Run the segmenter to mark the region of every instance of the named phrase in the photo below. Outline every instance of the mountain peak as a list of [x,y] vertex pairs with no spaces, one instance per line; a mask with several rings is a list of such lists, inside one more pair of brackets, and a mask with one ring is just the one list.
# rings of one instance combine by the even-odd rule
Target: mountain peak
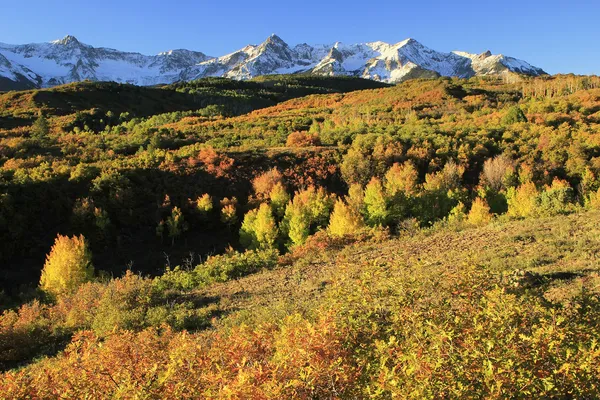
[[75,36],[70,35],[66,35],[64,38],[57,40],[51,42],[51,43],[59,45],[77,45],[81,44]]
[[266,39],[265,43],[267,44],[286,45],[287,45],[279,36],[273,33]]
[[409,46],[420,45],[420,42],[413,38],[408,38],[403,41],[398,43],[397,46],[400,47]]

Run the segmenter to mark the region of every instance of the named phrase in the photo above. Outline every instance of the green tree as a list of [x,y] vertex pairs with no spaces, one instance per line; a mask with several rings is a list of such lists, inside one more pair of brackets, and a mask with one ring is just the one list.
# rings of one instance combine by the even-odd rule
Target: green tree
[[246,214],[240,230],[240,241],[244,247],[251,249],[266,248],[274,248],[279,234],[279,232],[271,208],[268,204],[262,203],[258,209],[251,210]]
[[365,189],[364,194],[364,200],[366,216],[366,219],[369,225],[374,226],[387,224],[389,216],[388,204],[381,181],[377,178],[373,177]]
[[344,180],[349,185],[357,183],[362,185],[366,184],[372,175],[373,168],[372,157],[359,149],[351,148],[344,156],[340,168],[341,173]]
[[269,193],[269,197],[271,206],[275,215],[279,218],[283,217],[286,209],[286,205],[289,203],[290,197],[285,188],[281,182],[277,182],[272,188]]
[[310,234],[310,217],[305,206],[298,201],[292,201],[294,202],[289,202],[286,208],[283,226],[284,226],[285,232],[284,232],[289,238],[291,242],[291,245],[299,245],[304,243]]
[[527,118],[522,110],[519,106],[515,105],[509,109],[503,118],[502,121],[504,125],[511,125],[515,123],[522,122],[528,122]]
[[172,245],[174,245],[175,238],[180,236],[184,232],[187,230],[187,225],[184,219],[184,215],[179,207],[174,207],[170,216],[167,218],[166,223],[167,228],[169,237],[171,237],[172,241]]
[[39,140],[43,140],[47,139],[50,129],[48,121],[43,115],[40,115],[32,125],[31,133],[32,137]]

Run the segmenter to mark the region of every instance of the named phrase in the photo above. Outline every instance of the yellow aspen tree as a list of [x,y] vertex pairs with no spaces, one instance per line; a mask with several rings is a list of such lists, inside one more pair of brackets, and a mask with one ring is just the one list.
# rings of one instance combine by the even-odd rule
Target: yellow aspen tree
[[467,216],[467,221],[469,224],[478,226],[487,224],[491,221],[493,217],[490,211],[490,208],[485,200],[477,197],[473,203],[469,212]]
[[92,279],[94,274],[94,270],[92,264],[92,256],[87,243],[83,235],[70,237],[61,235],[58,235],[52,248],[46,259],[42,272],[40,282],[40,288],[55,297],[59,297],[73,292],[82,284]]
[[334,207],[327,230],[330,235],[336,237],[340,237],[357,233],[360,229],[364,227],[364,222],[362,216],[352,207],[347,204],[342,200],[337,200]]

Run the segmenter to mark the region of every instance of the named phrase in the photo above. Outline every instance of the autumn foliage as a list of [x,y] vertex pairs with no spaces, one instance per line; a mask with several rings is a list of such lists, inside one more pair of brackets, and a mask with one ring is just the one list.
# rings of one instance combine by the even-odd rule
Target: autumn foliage
[[94,270],[91,261],[91,254],[85,239],[82,235],[76,236],[70,238],[66,236],[58,235],[52,248],[46,259],[40,280],[40,288],[53,296],[58,297],[74,292],[82,284],[92,279],[94,274]]

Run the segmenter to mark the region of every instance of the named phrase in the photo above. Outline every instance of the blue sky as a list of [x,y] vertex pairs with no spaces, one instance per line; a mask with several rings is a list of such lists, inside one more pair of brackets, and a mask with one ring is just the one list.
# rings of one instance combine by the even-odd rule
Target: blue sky
[[250,44],[259,43],[274,32],[291,45],[299,43],[329,43],[337,41],[352,43],[378,40],[396,42],[411,37],[438,51],[460,50],[477,53],[489,50],[523,59],[552,73],[571,72],[582,74],[600,74],[600,1],[521,0],[485,1],[377,0],[369,1],[344,0],[251,1],[155,0],[105,0],[90,2],[83,0],[28,0],[24,2],[0,0],[0,42],[17,44],[49,41],[71,34],[88,44],[150,54],[176,48],[202,51],[210,55],[222,55]]

